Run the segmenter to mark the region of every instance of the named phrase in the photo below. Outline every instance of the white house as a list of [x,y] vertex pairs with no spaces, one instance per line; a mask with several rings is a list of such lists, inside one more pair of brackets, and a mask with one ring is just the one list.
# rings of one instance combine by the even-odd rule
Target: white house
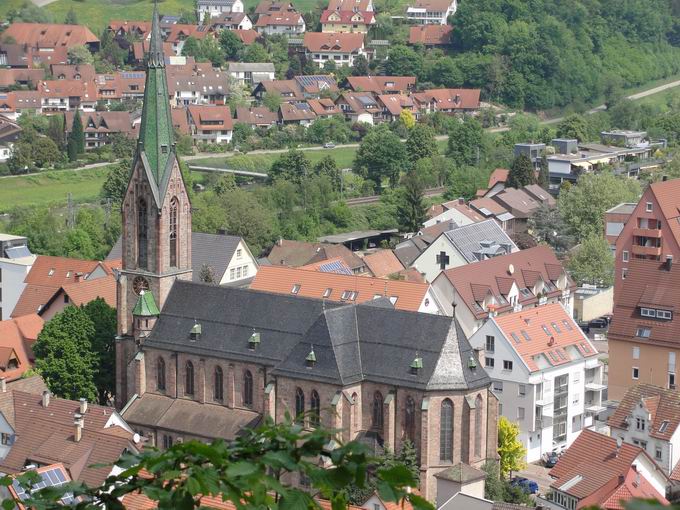
[[337,66],[354,66],[354,58],[360,55],[367,57],[364,45],[364,34],[358,33],[330,33],[308,32],[304,36],[303,44],[307,58],[312,60],[321,67],[329,60],[333,60]]
[[486,220],[481,222],[455,227],[443,233],[432,243],[428,247],[411,265],[424,275],[427,282],[434,282],[435,278],[444,270],[516,252],[519,250],[515,244],[494,220]]
[[408,20],[417,24],[435,24],[446,25],[448,17],[456,13],[457,7],[457,0],[416,0],[414,5],[407,7],[406,16]]
[[560,303],[555,303],[491,318],[470,338],[470,345],[480,353],[480,361],[493,381],[493,390],[500,400],[499,413],[520,426],[519,439],[527,450],[527,462],[539,461],[544,453],[569,447],[583,428],[593,425],[593,417],[605,409],[602,405],[603,373],[597,351]]
[[228,72],[231,77],[237,84],[251,87],[258,84],[264,80],[275,80],[275,68],[273,63],[252,63],[230,62],[228,65]]
[[625,442],[638,446],[648,453],[667,475],[674,479],[678,479],[680,472],[673,473],[679,465],[680,457],[680,415],[678,411],[680,407],[680,391],[673,389],[667,389],[644,383],[630,387],[621,401],[615,412],[608,420],[612,437],[619,438]]
[[36,258],[29,250],[27,244],[27,238],[19,236],[4,234],[0,234],[0,320],[4,320],[9,319],[26,285],[24,281]]
[[187,107],[189,126],[191,131],[191,135],[195,142],[218,143],[230,143],[233,133],[233,121],[229,106],[205,105],[191,105]]
[[283,34],[286,35],[297,35],[305,33],[306,25],[303,16],[297,12],[273,12],[271,13],[261,14],[253,27],[259,33],[269,35]]
[[459,226],[463,226],[481,221],[485,218],[479,214],[470,207],[463,198],[455,199],[438,205],[432,206],[431,210],[440,212],[431,217],[423,223],[423,227],[426,228],[438,224],[452,221]]
[[236,12],[244,12],[244,5],[242,0],[197,0],[197,11],[199,20],[204,20],[207,14],[210,18],[218,17],[222,14]]

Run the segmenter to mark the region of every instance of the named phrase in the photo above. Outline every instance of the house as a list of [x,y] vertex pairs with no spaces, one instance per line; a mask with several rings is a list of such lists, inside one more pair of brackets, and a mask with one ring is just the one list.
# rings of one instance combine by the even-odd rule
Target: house
[[0,449],[0,469],[6,474],[19,474],[31,465],[39,469],[48,465],[61,464],[73,480],[85,483],[91,487],[99,487],[110,475],[119,473],[120,469],[113,465],[125,452],[136,453],[143,447],[133,430],[113,408],[93,404],[84,399],[77,401],[54,398],[46,388],[42,395],[12,388],[12,385],[3,385],[0,391],[0,432],[4,440]]
[[676,261],[680,261],[680,178],[653,183],[647,188],[627,219],[623,221],[624,225],[620,231],[616,243],[616,257],[615,261],[616,275],[614,287],[615,300],[619,300],[620,290],[629,271],[628,265],[630,260],[640,260],[647,261],[653,266],[659,266],[659,262],[669,261],[669,267]]
[[519,439],[527,451],[526,462],[538,462],[544,453],[569,447],[583,429],[591,426],[599,412],[604,411],[602,393],[606,386],[603,382],[603,370],[596,350],[561,303],[552,303],[489,318],[470,338],[471,345],[480,353],[480,360],[493,382],[493,388],[500,401],[499,413],[520,427]]
[[188,118],[188,110],[184,107],[179,108],[171,108],[171,114],[172,124],[174,131],[183,135],[190,136],[191,134]]
[[604,220],[605,230],[604,235],[613,253],[616,254],[616,243],[620,234],[623,230],[631,215],[637,207],[638,203],[621,203],[607,210],[604,215]]
[[[528,228],[528,221],[541,206],[541,202],[528,193],[524,189],[506,188],[491,198],[513,216],[513,233],[526,232]],[[555,200],[548,193],[543,191],[546,203],[550,206],[555,206]]]
[[608,333],[609,357],[609,398],[616,401],[622,399],[628,389],[637,384],[646,383],[670,389],[676,388],[676,359],[680,358],[680,316],[677,312],[677,290],[680,283],[680,266],[671,262],[651,261],[631,258],[626,265],[626,279],[615,283],[613,317]]
[[242,12],[233,12],[229,13],[225,13],[218,16],[215,20],[211,20],[211,27],[215,30],[250,30],[254,27],[252,21],[246,13]]
[[338,115],[342,115],[341,111],[333,101],[332,99],[328,98],[323,98],[319,99],[308,99],[307,103],[315,114],[317,118],[330,118]]
[[219,17],[225,14],[238,13],[244,13],[244,5],[242,0],[197,0],[196,6],[197,10],[197,16],[199,21],[203,21],[206,17],[211,18]]
[[14,44],[43,50],[52,51],[56,48],[70,48],[76,46],[85,46],[92,52],[99,51],[99,38],[83,25],[75,25],[40,23],[29,23],[17,22],[9,25],[2,34],[3,40],[12,40]]
[[346,80],[346,88],[354,92],[371,92],[377,95],[382,94],[398,94],[407,95],[415,89],[416,78],[405,76],[349,76]]
[[473,200],[469,202],[470,208],[485,218],[489,219],[493,219],[500,225],[502,229],[510,235],[515,234],[515,218],[509,211],[498,202],[490,198],[483,197]]
[[244,45],[248,46],[261,39],[260,34],[256,31],[252,29],[245,30],[237,29],[232,31],[237,35]]
[[551,485],[550,502],[559,508],[567,509],[594,507],[610,510],[616,510],[625,507],[621,504],[636,499],[650,499],[658,501],[663,505],[669,504],[665,497],[666,487],[669,481],[665,474],[657,467],[652,459],[639,447],[625,443],[620,443],[614,438],[589,430],[584,430],[548,474],[555,480]]
[[[257,261],[242,237],[229,235],[223,232],[215,234],[192,232],[191,239],[192,261],[192,268],[194,281],[212,283],[221,285],[232,284],[239,284],[247,281],[257,273],[259,266]],[[107,256],[107,262],[116,261],[122,259],[122,239],[119,238]]]
[[253,28],[260,34],[272,35],[281,34],[287,35],[300,34],[305,33],[306,25],[303,16],[297,12],[280,12],[276,13],[267,13],[259,15],[258,19]]
[[325,260],[340,258],[348,265],[354,274],[362,274],[367,272],[366,264],[362,258],[343,245],[336,245],[325,243],[315,243],[280,239],[275,243],[267,257],[268,260],[271,265],[281,265],[293,267],[298,267]]
[[0,69],[0,90],[8,90],[17,86],[27,87],[29,89],[34,88],[39,81],[45,78],[45,73],[44,69],[14,69],[8,68],[6,69]]
[[514,145],[513,153],[515,158],[521,155],[525,156],[530,160],[533,165],[535,170],[539,171],[542,164],[543,158],[546,154],[546,145],[543,143],[519,143]]
[[614,413],[607,421],[611,431],[611,436],[629,444],[634,444],[649,454],[666,475],[674,480],[679,481],[680,470],[678,462],[680,458],[680,415],[678,411],[680,407],[680,392],[674,389],[667,389],[649,384],[644,383],[629,387]]
[[432,284],[447,314],[454,314],[453,303],[456,303],[455,314],[464,332],[469,336],[475,333],[490,316],[499,316],[550,303],[562,303],[571,317],[573,306],[572,295],[576,287],[551,249],[544,245],[442,271]]
[[[119,135],[126,137],[132,137],[133,131],[131,113],[126,111],[99,111],[101,112],[81,113],[80,115],[84,133],[86,151],[96,149],[102,147],[111,143],[114,136]],[[66,137],[72,131],[75,112],[64,112],[64,125]]]
[[91,81],[95,79],[96,73],[94,66],[90,64],[52,64],[50,67],[51,75],[58,80],[76,80]]
[[14,145],[19,138],[20,135],[23,130],[18,124],[1,115],[0,117],[0,163],[7,161],[11,157]]
[[208,36],[213,37],[214,33],[211,27],[207,25],[178,24],[180,23],[168,26],[165,42],[171,44],[175,55],[181,55],[186,40],[190,37],[201,40]]
[[265,107],[237,107],[236,112],[236,123],[241,123],[249,125],[254,129],[257,127],[261,127],[268,128],[278,123],[278,113],[272,111]]
[[354,123],[361,122],[372,125],[380,122],[382,119],[383,108],[376,98],[374,94],[370,92],[356,92],[344,91],[336,100],[335,104],[345,116],[346,119]]
[[297,12],[296,11],[292,3],[290,2],[275,0],[261,0],[256,7],[255,12],[256,15],[260,15],[270,13]]
[[505,189],[509,173],[509,169],[498,168],[493,171],[489,177],[487,188],[477,190],[476,197],[479,198],[487,197],[491,198],[496,194]]
[[136,71],[120,71],[112,74],[98,74],[94,81],[97,91],[97,99],[110,105],[112,101],[141,100],[143,98],[145,83],[145,78],[144,73]]
[[28,247],[28,241],[26,237],[0,233],[0,320],[5,320],[12,316],[15,307],[25,287],[24,281],[37,257],[31,253]]
[[228,65],[228,73],[238,85],[251,87],[257,85],[264,80],[274,80],[275,76],[275,69],[273,63],[246,63],[230,62]]
[[312,60],[321,67],[329,60],[333,60],[337,66],[353,66],[355,57],[359,55],[367,57],[364,45],[364,35],[360,33],[325,33],[309,32],[304,34],[303,46],[307,58]]
[[392,250],[388,249],[381,249],[364,255],[363,259],[370,272],[374,277],[381,278],[385,278],[395,274],[399,273],[405,269]]
[[602,131],[600,134],[602,144],[629,147],[638,146],[648,141],[649,141],[647,132],[645,131],[623,130],[616,129],[609,131]]
[[457,199],[449,201],[431,206],[428,212],[429,219],[422,224],[426,228],[434,225],[453,222],[458,226],[463,226],[483,221],[484,217],[473,210],[462,197]]
[[417,258],[438,236],[441,232],[438,231],[436,234],[424,233],[410,238],[396,244],[394,251],[395,255],[405,268],[411,268],[413,273],[414,272],[421,276],[419,272],[411,267],[412,264]]
[[84,111],[94,112],[97,101],[97,92],[94,82],[77,80],[62,80],[45,80],[38,83],[38,94],[41,99],[41,108],[44,113],[54,113],[65,112],[77,109]]
[[282,266],[262,266],[250,285],[249,289],[285,295],[291,297],[308,298],[348,304],[359,304],[386,297],[395,309],[440,315],[440,306],[429,284],[369,277],[358,278],[353,275],[328,272],[312,271],[300,268],[293,268]]
[[375,17],[373,11],[367,11],[351,10],[347,11],[326,9],[322,12],[321,17],[322,32],[355,33],[361,33],[366,34],[371,26],[376,24]]
[[45,48],[38,47],[21,44],[2,42],[0,45],[0,65],[15,69],[46,68],[53,64],[68,64],[68,48],[64,46]]
[[398,230],[396,229],[374,230],[363,230],[334,234],[318,237],[317,240],[322,243],[326,243],[340,245],[342,244],[351,250],[355,251],[374,248],[387,244],[398,234]]
[[37,91],[15,91],[6,93],[0,93],[0,114],[4,117],[12,121],[16,121],[22,113],[26,112],[34,114],[38,114],[42,113],[42,99],[41,94]]
[[480,89],[431,89],[412,94],[419,110],[428,113],[433,113],[437,112],[446,113],[476,113],[480,107]]
[[294,124],[307,127],[312,124],[316,119],[316,115],[314,111],[308,103],[304,101],[298,102],[284,102],[279,107],[279,122],[283,125]]
[[414,4],[408,7],[406,11],[406,17],[410,22],[423,25],[446,25],[449,17],[456,13],[457,7],[457,0],[415,0]]
[[305,98],[318,98],[323,94],[328,94],[338,92],[339,90],[337,83],[333,75],[323,74],[325,75],[311,75],[295,76],[293,79]]
[[198,75],[176,75],[168,80],[169,93],[176,106],[201,105],[225,105],[230,92],[229,81],[229,74],[221,71],[211,71]]
[[453,27],[449,25],[429,24],[423,25],[413,26],[409,28],[409,44],[414,45],[421,45],[428,49],[437,47],[450,46],[453,31]]
[[410,96],[399,94],[382,94],[377,96],[378,101],[382,105],[383,111],[382,117],[384,121],[393,122],[399,120],[402,110],[409,110],[417,120],[419,114],[415,107],[414,101]]
[[519,251],[515,244],[494,220],[486,220],[462,226],[453,226],[442,233],[414,260],[411,266],[416,268],[425,278],[429,282],[433,282],[442,271]]
[[151,30],[151,23],[145,21],[111,20],[107,26],[107,30],[118,40],[124,40],[130,38],[145,41],[149,41]]
[[327,9],[334,11],[351,11],[355,10],[373,12],[374,8],[372,0],[330,0]]
[[613,309],[613,287],[604,288],[589,284],[584,284],[577,288],[574,297],[574,309],[573,318],[579,322],[588,322],[606,316],[611,316]]
[[233,135],[233,121],[229,106],[201,105],[191,105],[187,107],[189,124],[192,137],[195,143],[199,142],[210,143],[230,143]]
[[35,260],[24,281],[25,287],[11,315],[13,317],[37,313],[46,321],[50,320],[53,316],[71,304],[78,306],[100,297],[104,299],[110,306],[115,306],[115,278],[112,270],[120,264],[115,261],[101,262],[40,255]]
[[32,347],[43,327],[44,321],[37,314],[31,314],[12,319],[0,320],[0,379],[6,382],[10,382],[22,378],[26,372],[32,368],[34,360]]
[[[168,43],[163,43],[165,57],[167,65],[183,65],[189,62],[194,62],[194,57],[190,57],[175,54],[172,43],[166,42]],[[139,41],[134,41],[132,44],[132,59],[137,67],[143,66],[144,59],[149,49],[149,39],[144,39]]]
[[283,101],[298,101],[312,98],[316,99],[320,98],[322,94],[327,94],[339,91],[336,80],[330,75],[305,75],[286,80],[264,80],[259,83],[253,91],[253,96],[260,100],[262,100],[266,94],[276,94],[280,96]]

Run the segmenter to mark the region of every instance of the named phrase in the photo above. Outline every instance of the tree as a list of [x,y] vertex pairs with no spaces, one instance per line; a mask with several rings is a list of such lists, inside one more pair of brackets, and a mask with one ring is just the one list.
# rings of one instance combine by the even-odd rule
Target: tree
[[273,112],[277,112],[282,102],[282,96],[277,92],[268,92],[264,97],[262,101],[263,105]]
[[424,124],[413,125],[413,127],[409,132],[405,145],[407,154],[410,161],[414,163],[421,159],[430,158],[437,155],[439,152],[435,136],[435,132],[433,128]]
[[120,205],[124,198],[128,185],[131,172],[131,165],[129,161],[122,161],[124,162],[112,165],[109,169],[105,180],[102,186],[101,193],[102,198],[110,199],[113,204]]
[[368,75],[369,70],[368,69],[368,62],[363,55],[357,55],[354,59],[353,63],[352,72],[352,76],[364,76]]
[[94,380],[98,396],[98,402],[102,405],[108,405],[115,395],[115,346],[114,342],[117,331],[117,318],[116,309],[108,305],[102,298],[99,297],[81,307],[94,326],[94,333],[90,339],[96,372]]
[[447,150],[447,154],[458,166],[473,166],[477,165],[484,142],[484,132],[480,123],[474,117],[465,117],[462,122],[456,121],[452,122],[449,135]]
[[74,10],[71,7],[67,13],[64,23],[68,25],[79,25],[78,21],[77,16]]
[[503,482],[500,477],[499,464],[496,462],[488,460],[484,464],[482,468],[486,475],[485,480],[485,490],[484,497],[494,502],[503,500]]
[[614,259],[610,248],[605,238],[600,234],[593,234],[588,235],[576,249],[576,253],[570,258],[567,266],[572,276],[579,285],[586,284],[596,285],[600,287],[608,287],[612,285],[614,281]]
[[199,281],[206,283],[215,283],[215,277],[213,267],[206,263],[201,266],[199,276]]
[[56,144],[49,138],[45,136],[37,136],[32,143],[32,159],[35,166],[39,168],[48,168],[52,166],[56,163],[62,161],[63,155]]
[[51,115],[49,117],[47,135],[54,142],[61,151],[65,146],[65,132],[64,125],[65,119],[63,115]]
[[515,158],[510,168],[507,181],[506,186],[510,188],[516,188],[518,189],[536,182],[534,169],[531,161],[525,154],[521,154]]
[[92,54],[86,46],[79,45],[69,47],[67,52],[68,58],[68,63],[77,65],[82,64],[94,64],[94,58]]
[[558,255],[563,255],[575,245],[576,241],[568,226],[564,221],[557,207],[551,207],[544,203],[534,212],[529,221],[530,228],[535,238],[540,242],[544,242],[551,246]]
[[391,48],[388,54],[388,58],[384,64],[385,74],[392,76],[420,76],[423,68],[423,56],[408,46],[398,45]]
[[90,318],[82,309],[72,306],[67,306],[63,311],[58,313],[45,325],[33,347],[36,358],[35,366],[45,381],[49,389],[56,395],[63,398],[74,400],[85,398],[94,402],[98,394],[95,384],[95,360],[92,350],[91,339],[95,333],[95,328]]
[[549,184],[549,171],[547,159],[545,155],[541,156],[539,172],[537,180],[537,184],[543,188],[544,190],[548,190]]
[[228,59],[232,59],[236,58],[238,54],[244,47],[244,45],[240,38],[236,34],[236,33],[230,30],[222,30],[219,35],[219,41],[220,45],[224,51],[225,55]]
[[184,42],[182,49],[182,55],[194,57],[198,61],[203,60],[203,56],[200,41],[196,38],[190,35]]
[[67,152],[70,161],[76,161],[80,154],[84,153],[85,145],[85,140],[82,122],[80,116],[79,110],[76,110],[74,116],[72,124],[72,128],[68,135]]
[[327,60],[323,65],[323,69],[325,73],[333,73],[336,71],[337,67],[334,61],[332,60]]
[[123,158],[130,159],[134,156],[136,145],[136,140],[121,133],[115,133],[109,138],[113,156],[119,159]]
[[317,175],[324,175],[328,177],[333,187],[334,192],[340,191],[342,182],[341,183],[342,176],[341,172],[337,165],[335,158],[329,155],[326,155],[314,165],[314,173]]
[[398,220],[402,230],[408,232],[416,232],[421,228],[422,224],[427,218],[427,209],[424,202],[424,189],[421,181],[414,172],[410,172],[403,178],[403,186],[400,192],[400,198],[397,209],[398,216]]
[[518,438],[519,434],[519,425],[508,420],[505,416],[501,416],[498,421],[498,454],[500,458],[500,473],[503,478],[507,477],[512,471],[516,471],[522,469],[524,465],[524,459],[526,455],[526,450]]
[[241,59],[242,62],[250,62],[255,63],[270,62],[271,60],[270,56],[266,49],[261,43],[256,42],[246,47],[246,48]]
[[269,173],[270,179],[274,180],[281,178],[295,182],[299,182],[306,178],[310,172],[311,166],[311,162],[304,152],[292,149],[282,155],[273,163]]
[[363,139],[357,152],[353,163],[354,171],[363,177],[369,179],[374,182],[375,193],[380,193],[382,189],[382,179],[388,178],[391,186],[395,186],[398,181],[400,173],[406,169],[408,160],[406,149],[397,135],[390,131],[388,127],[383,124],[372,129]]
[[582,115],[576,114],[572,114],[559,123],[557,130],[557,136],[560,138],[571,139],[575,139],[582,143],[590,141],[589,129],[587,121]]
[[576,184],[567,189],[561,190],[558,202],[559,210],[565,222],[575,234],[578,240],[583,240],[591,234],[601,235],[604,230],[603,219],[604,212],[610,208],[623,202],[637,202],[641,193],[639,181],[631,179],[617,177],[608,171],[596,174],[585,174],[581,176]]
[[64,255],[68,257],[80,259],[87,259],[91,260],[96,258],[96,248],[90,236],[83,230],[79,228],[74,228],[67,231],[64,240],[63,247]]
[[415,117],[411,111],[404,108],[400,113],[399,120],[403,125],[406,129],[410,130],[415,127],[416,123]]

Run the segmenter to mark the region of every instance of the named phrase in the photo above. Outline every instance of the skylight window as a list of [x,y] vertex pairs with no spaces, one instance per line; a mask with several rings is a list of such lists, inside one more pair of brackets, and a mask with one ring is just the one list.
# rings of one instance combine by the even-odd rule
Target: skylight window
[[519,344],[520,342],[520,340],[518,336],[514,331],[513,333],[512,331],[511,336],[515,342],[515,343]]
[[342,292],[341,299],[345,300],[348,299],[352,291],[346,290]]
[[669,421],[668,420],[664,420],[661,424],[659,430],[660,433],[664,433],[667,429],[669,424]]
[[559,334],[561,334],[561,331],[556,322],[551,322],[551,325],[555,331]]
[[326,288],[323,294],[323,298],[329,298],[332,292],[332,288]]
[[531,341],[531,339],[529,335],[526,331],[522,329],[521,332],[522,335],[526,341]]
[[301,286],[300,284],[295,284],[292,286],[291,293],[294,294],[296,294],[295,295],[299,293]]
[[586,353],[590,353],[591,351],[590,347],[587,343],[583,342],[579,344],[581,345],[582,350]]
[[523,297],[527,298],[532,296],[532,295],[531,291],[527,288],[526,287],[520,289],[520,293],[521,293]]
[[562,320],[562,322],[564,326],[568,331],[572,331],[573,329],[570,323],[566,320]]
[[542,328],[545,333],[548,337],[551,337],[552,335],[546,325],[541,325]]

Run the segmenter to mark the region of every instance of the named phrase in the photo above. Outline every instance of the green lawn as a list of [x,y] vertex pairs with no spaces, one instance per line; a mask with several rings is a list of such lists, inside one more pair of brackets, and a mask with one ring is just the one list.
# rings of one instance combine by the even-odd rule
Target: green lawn
[[10,10],[18,9],[22,7],[26,0],[2,0],[0,3],[0,19],[4,18]]
[[5,212],[16,206],[52,205],[66,203],[69,191],[74,201],[79,202],[95,200],[99,195],[101,187],[105,179],[108,167],[97,168],[79,171],[67,170],[43,172],[43,173],[25,176],[9,177],[0,179],[0,212]]

